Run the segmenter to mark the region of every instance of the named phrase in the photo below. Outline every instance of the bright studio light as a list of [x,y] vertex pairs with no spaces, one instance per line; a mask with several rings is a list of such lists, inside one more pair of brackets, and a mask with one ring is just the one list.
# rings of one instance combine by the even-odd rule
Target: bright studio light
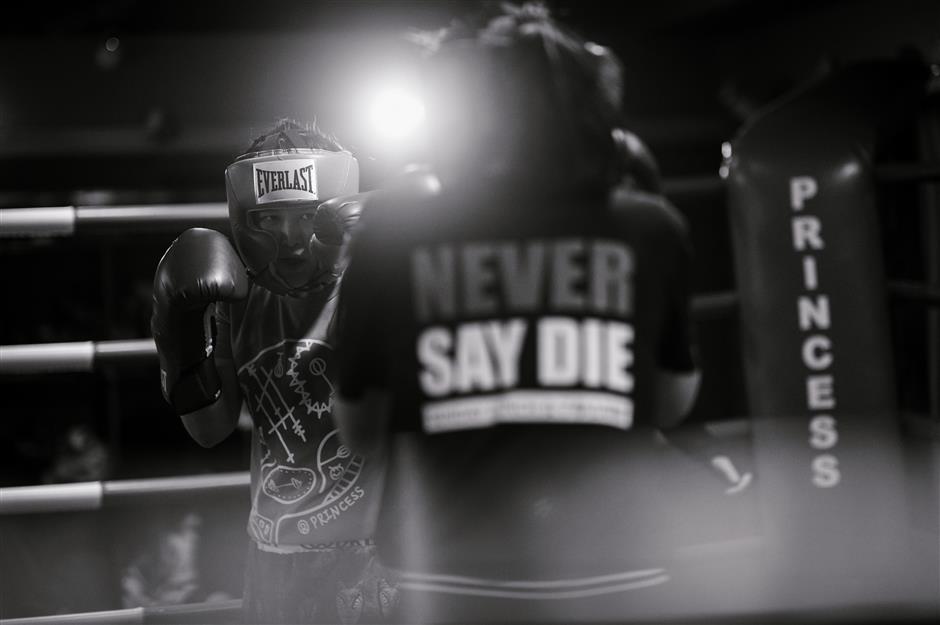
[[402,88],[392,88],[376,93],[369,114],[375,133],[387,141],[400,141],[412,138],[424,119],[424,106],[422,101],[414,94]]

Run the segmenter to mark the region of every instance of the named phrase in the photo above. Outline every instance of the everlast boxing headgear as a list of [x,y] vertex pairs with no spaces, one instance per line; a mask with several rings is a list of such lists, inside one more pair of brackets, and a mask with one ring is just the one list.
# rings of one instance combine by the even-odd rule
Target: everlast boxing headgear
[[278,236],[260,228],[253,215],[256,211],[278,209],[292,210],[316,207],[322,202],[334,197],[358,192],[359,174],[358,163],[351,153],[340,148],[332,139],[321,134],[315,129],[306,129],[296,124],[279,124],[274,131],[258,138],[249,149],[226,168],[226,189],[230,221],[235,245],[252,279],[274,293],[296,295],[321,289],[337,280],[336,262],[337,250],[327,250],[313,236],[308,245],[313,261],[320,265],[315,276],[302,286],[291,286],[277,273],[276,264],[280,252]]

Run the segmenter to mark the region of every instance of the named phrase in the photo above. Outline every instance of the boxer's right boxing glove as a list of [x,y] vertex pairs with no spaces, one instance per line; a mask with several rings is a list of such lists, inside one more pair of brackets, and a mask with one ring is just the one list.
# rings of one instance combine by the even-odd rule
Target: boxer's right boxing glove
[[208,306],[215,302],[240,300],[248,296],[249,280],[245,268],[233,247],[223,233],[203,228],[194,228],[185,231],[172,243],[158,264],[153,283],[153,306],[151,326],[159,357],[163,395],[179,415],[188,414],[214,403],[221,395],[221,384],[212,357],[214,342],[214,323],[205,314]]

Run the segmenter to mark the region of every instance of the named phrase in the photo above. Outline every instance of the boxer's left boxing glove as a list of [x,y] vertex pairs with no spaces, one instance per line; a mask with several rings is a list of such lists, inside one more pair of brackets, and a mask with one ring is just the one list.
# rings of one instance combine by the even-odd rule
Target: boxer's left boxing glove
[[213,403],[220,397],[221,385],[212,357],[214,334],[213,319],[206,315],[207,308],[215,302],[240,300],[248,296],[249,280],[245,268],[233,247],[223,233],[203,228],[192,228],[184,232],[171,244],[158,264],[154,279],[151,327],[157,348],[161,372],[161,385],[165,399],[171,404],[178,415],[190,414]]
[[350,195],[334,197],[324,202],[319,205],[314,216],[312,244],[337,247],[342,245],[361,216],[363,203],[372,192],[363,192]]

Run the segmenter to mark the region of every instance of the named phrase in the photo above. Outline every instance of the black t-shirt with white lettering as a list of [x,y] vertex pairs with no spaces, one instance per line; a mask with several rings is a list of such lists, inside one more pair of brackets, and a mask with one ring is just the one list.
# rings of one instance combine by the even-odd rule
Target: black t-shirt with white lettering
[[684,220],[661,196],[622,192],[545,197],[528,194],[443,195],[419,199],[388,195],[371,199],[354,241],[341,292],[339,324],[340,394],[347,399],[359,399],[370,387],[386,391],[391,399],[389,470],[376,540],[386,563],[408,570],[463,573],[510,579],[597,574],[623,570],[625,539],[637,531],[630,558],[639,565],[675,527],[662,519],[654,493],[664,491],[665,474],[655,469],[663,452],[650,426],[655,368],[691,371],[688,305],[690,250]]

